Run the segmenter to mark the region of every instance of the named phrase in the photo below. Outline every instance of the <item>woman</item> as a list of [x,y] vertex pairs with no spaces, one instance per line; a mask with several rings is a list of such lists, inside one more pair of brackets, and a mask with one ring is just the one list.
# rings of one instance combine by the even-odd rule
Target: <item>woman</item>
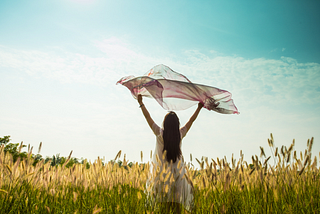
[[165,117],[163,123],[163,129],[161,128],[154,122],[142,101],[142,96],[139,94],[137,98],[144,116],[149,126],[155,134],[157,139],[155,151],[153,157],[153,164],[151,176],[147,184],[147,189],[151,190],[151,196],[158,201],[166,203],[167,211],[171,208],[180,214],[180,204],[184,205],[186,209],[190,209],[193,201],[193,187],[191,182],[187,177],[181,150],[181,141],[186,134],[197,117],[204,104],[199,103],[197,109],[187,123],[181,129],[180,126],[179,119],[174,112],[169,112]]

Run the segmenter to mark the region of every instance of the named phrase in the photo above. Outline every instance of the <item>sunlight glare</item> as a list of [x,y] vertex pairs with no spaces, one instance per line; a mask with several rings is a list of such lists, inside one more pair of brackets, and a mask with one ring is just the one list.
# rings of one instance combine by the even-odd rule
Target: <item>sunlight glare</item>
[[97,0],[68,0],[75,3],[87,4],[91,4],[95,2]]

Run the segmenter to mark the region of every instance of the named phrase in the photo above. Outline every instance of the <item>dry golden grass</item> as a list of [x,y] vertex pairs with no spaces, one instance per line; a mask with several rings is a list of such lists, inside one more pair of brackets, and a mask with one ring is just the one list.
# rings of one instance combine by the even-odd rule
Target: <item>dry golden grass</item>
[[[146,184],[151,165],[150,163],[142,164],[135,163],[129,168],[125,155],[121,167],[114,161],[105,163],[99,158],[87,169],[85,164],[75,164],[67,169],[66,164],[52,167],[49,162],[45,164],[43,160],[34,166],[30,151],[28,158],[14,162],[12,157],[9,153],[5,154],[4,147],[0,147],[0,209],[7,212],[54,213],[60,212],[65,213],[130,213],[133,209],[135,213],[154,212],[160,212],[158,208],[146,204]],[[317,156],[312,156],[313,138],[308,140],[307,147],[304,153],[300,152],[300,158],[294,150],[294,140],[290,148],[283,147],[279,149],[274,147],[274,142],[272,134],[268,142],[272,152],[272,157],[266,157],[263,147],[259,159],[257,155],[253,156],[250,164],[243,160],[242,152],[239,160],[231,159],[230,163],[225,159],[209,160],[205,158],[200,161],[196,158],[200,168],[196,168],[191,164],[186,163],[187,178],[192,182],[195,188],[193,213],[219,212],[224,213],[258,213],[262,211],[266,213],[281,212],[298,212],[311,213],[320,212],[320,177],[317,165]],[[159,171],[162,181],[171,179],[169,175]],[[121,156],[121,151],[116,156],[115,160]]]

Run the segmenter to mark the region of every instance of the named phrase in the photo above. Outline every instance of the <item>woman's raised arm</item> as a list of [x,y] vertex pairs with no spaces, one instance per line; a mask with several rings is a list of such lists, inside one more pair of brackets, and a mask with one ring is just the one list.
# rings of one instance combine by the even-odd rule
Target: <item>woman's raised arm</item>
[[150,128],[152,129],[152,126],[154,122],[145,106],[142,101],[142,96],[140,93],[137,98],[138,102],[140,105],[140,107],[147,122]]
[[204,105],[202,105],[204,104],[199,102],[198,105],[198,107],[194,113],[186,124],[185,126],[187,130],[186,132],[188,132],[191,127],[193,123],[196,119],[200,111]]

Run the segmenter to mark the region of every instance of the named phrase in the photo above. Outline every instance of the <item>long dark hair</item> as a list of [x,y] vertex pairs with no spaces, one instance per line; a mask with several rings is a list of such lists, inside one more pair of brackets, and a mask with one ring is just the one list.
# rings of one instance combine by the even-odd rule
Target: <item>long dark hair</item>
[[182,154],[180,147],[180,143],[181,139],[180,132],[179,127],[180,129],[180,124],[179,119],[175,113],[175,112],[170,111],[165,117],[163,123],[163,137],[164,145],[163,152],[166,151],[166,160],[171,163],[171,159],[174,164],[178,158],[179,160]]

